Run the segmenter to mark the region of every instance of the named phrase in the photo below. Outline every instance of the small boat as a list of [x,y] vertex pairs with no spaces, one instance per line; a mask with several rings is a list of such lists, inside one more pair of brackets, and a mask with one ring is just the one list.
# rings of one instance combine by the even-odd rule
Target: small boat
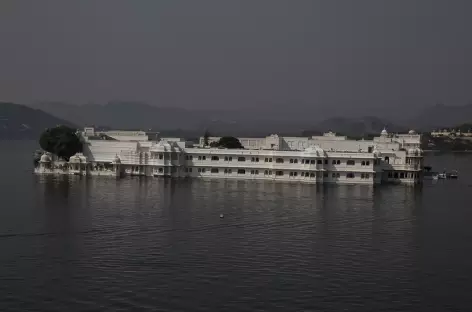
[[436,172],[424,172],[423,177],[423,179],[428,180],[437,180],[438,178],[438,173]]
[[436,176],[438,176],[438,179],[447,179],[447,175],[444,171],[443,173],[440,173]]
[[449,178],[452,179],[457,179],[458,177],[458,171],[456,170],[454,170],[449,174]]

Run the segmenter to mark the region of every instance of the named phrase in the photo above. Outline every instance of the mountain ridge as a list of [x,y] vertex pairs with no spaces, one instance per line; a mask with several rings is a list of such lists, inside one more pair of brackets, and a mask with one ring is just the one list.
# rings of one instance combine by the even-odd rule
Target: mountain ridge
[[4,140],[15,139],[38,139],[41,133],[47,128],[59,125],[66,125],[72,127],[76,127],[73,123],[66,120],[55,117],[41,110],[32,108],[27,106],[8,102],[0,102],[0,139]]

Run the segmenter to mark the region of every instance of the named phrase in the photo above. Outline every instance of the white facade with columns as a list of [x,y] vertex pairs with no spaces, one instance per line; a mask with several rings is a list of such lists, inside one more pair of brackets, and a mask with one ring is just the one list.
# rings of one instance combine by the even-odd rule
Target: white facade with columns
[[[49,154],[44,154],[34,172],[40,173],[123,176],[132,175],[160,177],[244,179],[285,181],[305,183],[343,183],[362,184],[401,183],[416,184],[422,181],[423,156],[420,148],[421,136],[412,131],[407,134],[389,135],[385,129],[380,135],[372,140],[350,140],[330,132],[322,136],[304,137],[281,137],[274,135],[263,138],[240,138],[241,142],[245,145],[245,149],[230,149],[191,147],[182,139],[170,139],[157,141],[139,140],[97,140],[88,138],[86,131],[82,132],[84,144],[83,154],[74,155],[68,162],[56,160]],[[211,142],[220,138],[210,138]]]

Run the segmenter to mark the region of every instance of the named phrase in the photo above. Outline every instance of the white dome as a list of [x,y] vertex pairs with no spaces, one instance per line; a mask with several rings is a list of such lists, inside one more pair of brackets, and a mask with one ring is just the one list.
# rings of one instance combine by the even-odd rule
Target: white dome
[[80,157],[76,154],[77,155],[75,155],[71,157],[70,156],[69,162],[78,163],[82,162],[81,161]]
[[408,154],[411,155],[421,155],[422,152],[421,149],[417,148],[412,148],[408,150]]
[[305,149],[305,152],[308,153],[320,155],[324,155],[324,150],[318,145],[313,145]]
[[407,133],[412,135],[417,133],[416,132],[415,130],[411,130]]
[[171,149],[171,145],[166,141],[159,141],[158,143],[151,147],[151,150],[156,151],[164,151],[169,150]]
[[51,158],[45,153],[41,156],[40,161],[41,162],[50,162],[51,160]]
[[385,136],[389,134],[388,133],[386,129],[385,128],[381,131],[381,135]]

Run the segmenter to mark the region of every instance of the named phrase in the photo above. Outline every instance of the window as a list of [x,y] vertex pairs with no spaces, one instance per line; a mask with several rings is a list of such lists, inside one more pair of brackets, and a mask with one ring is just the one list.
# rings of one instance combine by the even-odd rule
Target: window
[[367,172],[365,175],[365,179],[369,179],[370,177],[370,176]]
[[293,175],[294,176],[296,177],[298,174],[297,172],[294,172]]
[[255,174],[254,173],[254,170],[251,170],[251,175]]
[[163,168],[159,168],[158,171],[159,173],[163,173]]
[[224,173],[227,174],[231,174],[232,173],[232,169],[224,169]]
[[365,166],[365,161],[362,161],[361,164],[363,166]]
[[395,172],[394,174],[394,178],[397,179],[398,179],[398,172]]
[[354,178],[354,176],[355,178],[354,173],[347,173],[346,176],[348,178]]
[[257,170],[255,170],[255,174],[258,175],[259,173],[259,171]]
[[332,178],[335,178],[336,177],[336,173],[332,173]]
[[212,156],[211,159],[213,161],[219,161],[219,157],[217,156]]
[[318,159],[317,162],[317,164],[322,164],[322,160],[320,159]]
[[275,174],[277,176],[283,176],[284,175],[283,171],[276,171]]
[[276,163],[284,163],[284,162],[283,158],[276,158]]
[[192,155],[186,155],[186,160],[192,160]]
[[219,173],[219,169],[217,168],[212,168],[211,171],[211,173]]
[[253,162],[259,162],[259,158],[257,157],[252,157],[251,160]]
[[311,160],[311,164],[315,164],[316,162],[316,160]]
[[239,174],[245,174],[245,170],[243,169],[238,169],[237,172]]
[[245,162],[246,161],[245,157],[238,157],[238,161],[241,162]]
[[305,159],[302,159],[301,162],[303,164],[305,164]]
[[272,158],[265,158],[265,162],[272,162]]
[[290,163],[293,163],[295,161],[292,159],[290,159]]
[[355,161],[353,160],[347,160],[346,164],[350,166],[355,165]]
[[192,168],[190,168],[192,167],[188,168],[188,172],[191,173],[192,173]]
[[198,156],[198,160],[202,160],[202,156]]
[[206,160],[206,156],[202,156],[202,160]]
[[269,158],[269,162],[272,162],[272,158]]
[[361,179],[365,179],[365,174],[363,173],[361,173]]
[[384,160],[388,165],[389,161],[389,157],[388,156],[384,158]]
[[159,156],[159,159],[163,159],[163,154],[159,154],[158,158]]
[[294,159],[294,162],[293,163],[297,164],[298,163],[298,159]]
[[224,159],[226,161],[232,161],[232,157],[230,156],[225,156]]
[[290,171],[289,176],[293,176],[293,172],[291,172]]
[[336,162],[337,165],[340,165],[341,163],[340,159],[339,161],[338,159]]
[[405,175],[402,171],[400,174],[400,178],[402,179],[405,178]]
[[366,166],[370,166],[370,161],[366,161]]
[[270,169],[269,171],[269,175],[272,175],[272,171]]
[[328,177],[328,172],[323,172],[323,177],[326,178]]
[[264,175],[268,175],[268,170],[265,170],[264,173]]
[[388,174],[388,178],[392,178],[393,177],[392,172],[389,172]]
[[305,176],[308,177],[310,173],[308,171],[307,173],[306,171]]
[[310,173],[310,177],[314,178],[315,177],[315,173]]
[[336,160],[332,160],[332,164],[335,165],[336,164]]
[[324,161],[324,165],[325,163],[327,165],[328,163],[328,159],[325,159]]
[[303,172],[301,172],[301,177],[304,177],[305,175],[305,173]]

